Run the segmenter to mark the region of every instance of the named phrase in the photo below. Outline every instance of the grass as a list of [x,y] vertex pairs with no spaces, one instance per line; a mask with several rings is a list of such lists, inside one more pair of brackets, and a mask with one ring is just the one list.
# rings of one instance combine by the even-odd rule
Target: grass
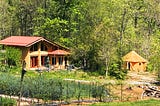
[[[40,73],[38,71],[28,70],[27,73],[26,73],[24,78],[27,77],[35,77],[41,75],[39,74],[44,74],[43,75],[47,77],[45,78],[56,78],[65,79],[69,79],[84,80],[93,81],[93,79],[96,83],[97,82],[99,81],[98,77],[97,77],[93,75],[91,75],[81,70],[72,71],[64,70],[53,71],[47,72],[48,71],[43,71]],[[21,68],[14,68],[10,69],[9,73],[20,77],[21,75]]]
[[102,103],[98,103],[90,105],[91,106],[160,106],[160,100],[151,99],[149,100],[138,101],[132,102],[114,102]]

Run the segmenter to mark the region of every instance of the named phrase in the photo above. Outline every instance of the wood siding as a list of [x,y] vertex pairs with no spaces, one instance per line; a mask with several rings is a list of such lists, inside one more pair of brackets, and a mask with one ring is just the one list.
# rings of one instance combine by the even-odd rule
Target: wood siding
[[[33,45],[31,47],[25,48],[27,47],[22,48],[22,60],[26,62],[26,69],[29,70],[34,70],[40,68],[44,69],[45,68],[44,63],[44,57],[49,56],[49,60],[50,68],[53,69],[65,69],[66,67],[67,64],[68,66],[68,60],[64,59],[67,57],[64,55],[60,55],[62,56],[56,55],[49,55],[48,52],[52,51],[54,49],[58,49],[58,48],[56,45],[55,47],[52,45],[46,42],[38,42],[37,44],[38,46],[37,51],[30,51],[30,50]],[[41,51],[41,45],[42,43],[46,45],[47,47],[47,51]],[[56,62],[54,66],[54,64],[52,64],[53,59],[52,61],[52,57],[55,57],[56,58]],[[60,65],[60,57],[62,61]],[[34,62],[36,63],[33,63]]]

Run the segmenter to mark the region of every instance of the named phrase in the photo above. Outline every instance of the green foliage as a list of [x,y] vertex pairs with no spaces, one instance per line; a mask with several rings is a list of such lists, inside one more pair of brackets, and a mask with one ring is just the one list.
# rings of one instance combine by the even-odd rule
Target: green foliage
[[0,83],[0,92],[4,94],[11,95],[18,95],[19,89],[19,80],[15,77],[7,73],[4,73],[0,75],[1,76],[0,79],[1,80]]
[[158,15],[160,11],[159,6],[160,3],[159,0],[94,0],[40,0],[36,1],[32,0],[27,1],[19,0],[4,0],[1,2],[0,19],[0,27],[1,39],[9,35],[36,35],[44,37],[62,44],[71,48],[72,51],[71,62],[78,66],[86,69],[93,72],[97,72],[102,71],[102,73],[110,67],[111,61],[116,60],[123,56],[127,52],[132,50],[136,50],[138,52],[152,64],[153,70],[158,71],[160,66],[159,65],[159,56],[160,52],[159,43],[160,30],[159,21],[160,16]]
[[6,54],[5,55],[9,68],[11,66],[15,66],[20,67],[21,65],[21,56],[22,54],[20,50],[16,48],[11,47],[7,47],[6,50]]
[[16,100],[8,98],[4,98],[0,97],[0,105],[3,106],[16,106]]
[[[67,29],[63,29],[63,25],[64,27],[67,23],[67,21],[59,18],[50,19],[48,18],[46,19],[45,20],[45,21],[43,25],[42,25],[40,29],[41,29],[39,33],[42,35],[45,35],[48,39],[55,40],[55,41],[60,39],[57,38],[59,38],[63,35],[60,34],[63,34],[63,31],[67,31]],[[55,35],[59,35],[60,36],[55,36]]]
[[160,106],[159,104],[159,100],[151,99],[150,100],[146,100],[131,102],[116,102],[104,103],[100,103],[89,105],[92,106],[149,106],[157,104],[156,105],[156,106]]
[[151,72],[155,69],[154,68],[153,64],[149,64],[151,63],[147,64],[147,66],[146,70],[150,72]]
[[113,63],[109,68],[108,75],[116,78],[117,79],[119,79],[124,80],[127,74],[127,70],[123,69],[121,69],[120,63]]
[[[77,98],[79,100],[83,98],[87,98],[91,95],[95,98],[102,100],[102,96],[103,97],[107,95],[104,95],[105,90],[104,86],[102,86],[98,84],[86,84],[82,82],[70,81],[66,81],[59,78],[46,78],[46,76],[42,74],[37,75],[39,76],[31,77],[25,77],[23,82],[22,85],[22,96],[25,97],[36,98],[46,100],[44,101],[51,100],[64,100],[69,102],[69,100],[73,98]],[[1,74],[0,75],[0,93],[8,95],[13,95],[17,96],[19,95],[20,85],[20,78],[14,76],[7,73],[3,73]],[[96,92],[96,94],[93,93]]]
[[104,86],[94,86],[92,89],[92,97],[96,98],[100,98],[99,99],[100,102],[104,101],[104,97],[108,95],[109,95],[107,91],[105,90]]

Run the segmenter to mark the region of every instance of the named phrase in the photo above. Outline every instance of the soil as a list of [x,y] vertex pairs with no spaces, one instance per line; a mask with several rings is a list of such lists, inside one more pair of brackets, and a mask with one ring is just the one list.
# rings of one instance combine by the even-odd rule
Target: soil
[[[160,91],[160,86],[154,84],[160,81],[157,81],[157,76],[156,74],[152,74],[148,72],[143,72],[139,73],[133,72],[129,72],[128,75],[128,77],[126,81],[124,82],[126,83],[123,87],[122,96],[123,94],[123,101],[134,101],[147,99],[154,98],[152,97],[142,97],[142,95],[143,91],[144,91],[142,87],[145,86],[149,85],[152,86],[157,86],[159,89]],[[159,97],[158,99],[160,99]]]
[[[152,74],[147,72],[138,72],[140,73],[134,72],[129,72],[127,76],[127,78],[123,83],[122,85],[118,85],[114,86],[115,82],[114,80],[108,81],[106,82],[109,82],[113,84],[110,88],[112,92],[113,95],[117,97],[117,99],[114,99],[113,102],[117,102],[134,101],[144,100],[149,99],[154,97],[143,97],[142,99],[142,94],[144,90],[143,90],[142,86],[151,85],[156,82],[157,82],[157,76],[156,74]],[[92,104],[93,103],[87,103],[83,102],[85,103],[80,103],[81,106],[84,106]],[[74,106],[79,105],[75,103],[71,104],[66,106]],[[160,98],[156,98],[156,99],[160,99]],[[102,80],[104,79],[102,78],[101,78]],[[156,85],[155,85],[153,86],[158,86]],[[159,85],[158,87],[160,88]]]
[[151,84],[155,82],[157,82],[156,78],[157,80],[157,76],[158,75],[147,72],[138,72],[140,73],[134,72],[129,72],[127,76],[128,76],[127,80],[125,81],[129,84],[134,84],[132,85],[139,84]]

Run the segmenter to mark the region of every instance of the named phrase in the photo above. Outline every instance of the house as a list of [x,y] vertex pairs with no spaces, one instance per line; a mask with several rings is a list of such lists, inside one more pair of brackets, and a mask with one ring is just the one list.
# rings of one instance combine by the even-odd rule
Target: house
[[49,67],[53,69],[65,69],[68,64],[69,64],[68,61],[69,49],[48,40],[43,38],[44,37],[28,36],[12,36],[10,37],[9,37],[0,41],[0,45],[1,44],[5,46],[9,46],[19,48],[22,52],[22,62],[24,62],[26,63],[25,66],[27,70],[45,69],[46,67],[46,63],[48,62]]
[[134,51],[132,51],[130,52],[123,57],[122,58],[122,59],[124,63],[124,68],[127,69],[132,70],[130,71],[135,71],[139,72],[146,71],[146,69],[148,61],[142,57]]

